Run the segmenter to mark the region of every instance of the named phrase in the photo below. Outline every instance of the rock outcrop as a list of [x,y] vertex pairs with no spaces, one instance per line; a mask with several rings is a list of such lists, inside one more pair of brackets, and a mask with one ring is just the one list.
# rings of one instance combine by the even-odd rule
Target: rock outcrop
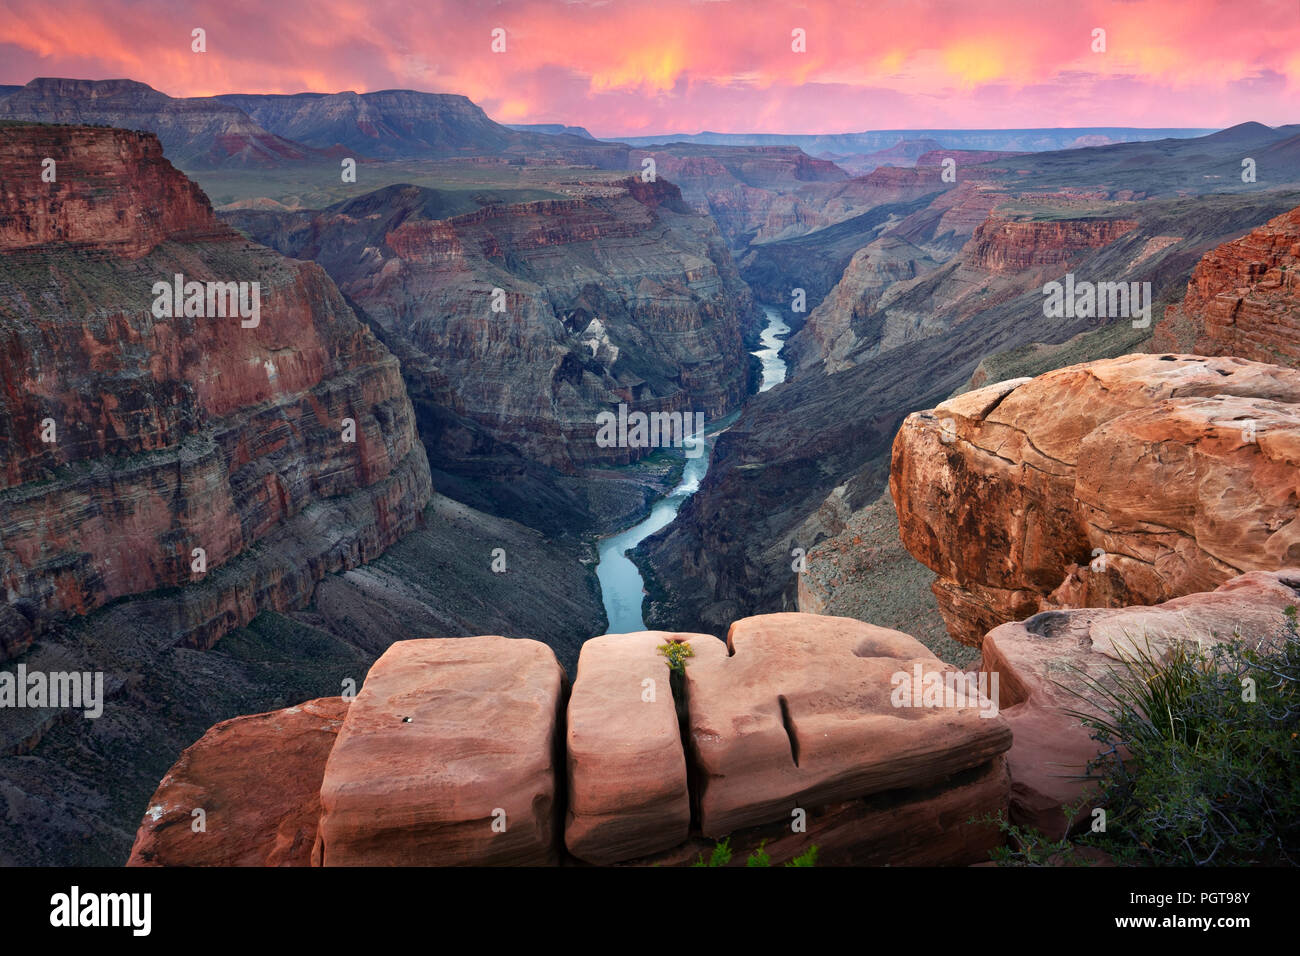
[[[0,582],[26,627],[7,614],[4,657],[20,653],[45,626],[131,595],[178,587],[174,641],[204,648],[263,609],[299,606],[325,573],[368,561],[416,525],[431,492],[428,467],[396,358],[361,324],[322,269],[253,245],[214,219],[205,198],[165,160],[154,136],[121,130],[17,125],[6,128],[6,174],[31,164],[29,173],[8,177],[0,202],[0,553]],[[185,283],[242,284],[233,299],[199,294],[180,317],[159,309],[155,282],[170,290],[178,274]],[[38,156],[56,156],[57,181],[42,182]],[[234,299],[258,311],[234,315]]]
[[[653,632],[597,638],[585,645],[567,710],[564,676],[550,651],[535,641],[486,637],[399,641],[375,664],[345,717],[332,752],[302,776],[321,779],[320,820],[311,865],[532,865],[562,863],[685,865],[718,838],[732,834],[739,854],[764,846],[778,864],[817,844],[824,864],[963,864],[984,861],[1000,836],[983,818],[1005,810],[1010,789],[1004,757],[1012,736],[996,713],[995,693],[945,666],[908,635],[841,618],[786,613],[735,622],[729,646],[708,635]],[[683,687],[674,689],[658,646],[672,639],[691,644]],[[262,815],[298,819],[315,798],[286,790],[283,799],[299,804],[265,809]],[[176,766],[159,793],[189,793],[193,761]],[[244,848],[267,828],[250,819],[250,829],[218,838]],[[148,814],[139,841],[145,846],[156,826]]]
[[[732,624],[726,646],[716,641],[701,642],[686,672],[692,761],[697,769],[700,831],[706,836],[719,838],[735,830],[789,816],[799,806],[829,804],[891,790],[931,784],[988,762],[1009,747],[1012,737],[991,708],[976,695],[927,707],[912,701],[911,689],[955,673],[910,636],[849,619],[804,614],[774,614],[743,619]],[[909,693],[907,705],[899,705],[900,673]]]
[[317,260],[361,308],[402,360],[409,387],[422,417],[422,432],[434,463],[484,455],[494,444],[514,448],[530,459],[567,472],[586,464],[626,463],[644,455],[648,449],[597,445],[598,414],[625,406],[631,412],[701,412],[709,422],[739,407],[751,384],[744,335],[757,331],[758,313],[712,222],[687,208],[674,184],[633,180],[592,186],[590,196],[512,204],[490,204],[475,212],[442,219],[437,191],[408,186],[391,186],[315,213],[231,213],[228,220],[287,255]]
[[239,717],[216,725],[184,752],[152,796],[127,866],[309,866],[320,814],[319,794],[325,764],[349,707],[343,698],[323,698],[275,712]]
[[1286,607],[1300,605],[1300,569],[1292,568],[1276,572],[1254,572],[1236,577],[1211,592],[1190,594],[1153,607],[1048,611],[992,629],[983,640],[981,671],[999,674],[1001,714],[1011,728],[1014,740],[1007,756],[1011,777],[1010,820],[1039,830],[1053,840],[1092,821],[1087,803],[1075,819],[1067,819],[1064,807],[1074,807],[1096,793],[1096,773],[1089,774],[1088,762],[1097,759],[1101,745],[1070,711],[1098,713],[1094,682],[1105,687],[1122,657],[1132,657],[1135,651],[1161,658],[1173,642],[1192,642],[1203,648],[1238,637],[1265,643],[1281,634]]
[[1203,355],[1232,355],[1256,361],[1300,368],[1300,207],[1277,217],[1240,238],[1224,244],[1206,254],[1194,270],[1182,303],[1168,307],[1163,321],[1155,328],[1155,347],[1170,351],[1189,340],[1191,350]]
[[952,637],[975,646],[995,626],[1053,608],[1145,605],[1212,588],[1242,572],[1294,566],[1300,556],[1300,372],[1239,359],[1180,355],[1131,355],[988,386],[907,417],[894,442],[890,487],[898,511],[901,539],[914,556],[938,575],[933,587]]
[[640,857],[676,846],[687,838],[691,820],[686,763],[666,658],[656,649],[671,640],[683,640],[695,647],[718,643],[712,636],[648,632],[629,635],[607,635],[589,640],[583,646],[566,720],[567,748],[568,810],[564,836],[568,852],[583,861],[599,864]]
[[325,767],[320,796],[322,809],[314,862],[324,866],[403,865],[539,865],[555,862],[560,834],[556,763],[562,736],[560,714],[566,688],[565,674],[548,647],[535,641],[484,637],[397,641],[372,668],[349,712]]

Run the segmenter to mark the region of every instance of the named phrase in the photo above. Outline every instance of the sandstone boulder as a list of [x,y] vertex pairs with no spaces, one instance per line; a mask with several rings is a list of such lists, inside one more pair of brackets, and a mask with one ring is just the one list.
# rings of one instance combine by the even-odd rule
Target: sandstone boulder
[[691,819],[685,758],[666,658],[656,649],[671,639],[685,640],[695,646],[721,643],[709,635],[646,632],[595,637],[583,645],[568,710],[567,735],[568,811],[564,836],[570,854],[597,865],[637,857],[672,847],[686,839]]
[[920,682],[929,674],[957,674],[910,636],[846,618],[786,613],[747,618],[733,623],[726,644],[701,641],[686,669],[686,691],[690,717],[690,758],[695,766],[700,828],[706,837],[720,837],[737,829],[782,820],[788,824],[795,809],[825,805],[892,790],[938,784],[953,775],[986,764],[1011,745],[1010,730],[970,688],[934,706],[896,706],[897,675]]
[[1212,587],[1244,571],[1278,569],[1300,558],[1296,505],[1300,498],[1300,371],[1233,358],[1174,355],[1130,355],[988,386],[908,417],[894,441],[890,488],[899,513],[900,536],[910,552],[939,576],[933,587],[952,636],[975,647],[992,627],[1054,607],[1147,605]]
[[[1174,641],[1190,641],[1204,647],[1240,637],[1267,640],[1281,633],[1285,607],[1300,604],[1300,568],[1272,572],[1255,572],[1233,578],[1212,592],[1187,595],[1153,607],[1049,611],[993,629],[983,640],[981,669],[999,675],[1001,713],[1013,731],[1013,743],[1007,755],[1011,778],[1010,818],[1013,822],[1033,827],[1055,840],[1071,826],[1063,809],[1096,794],[1097,781],[1089,775],[1087,763],[1097,757],[1102,746],[1070,711],[1099,713],[1090,680],[1106,684],[1123,657],[1132,657],[1135,651],[1162,657]],[[1086,825],[1091,819],[1086,803],[1074,825]]]
[[540,642],[496,636],[398,641],[374,664],[353,704],[327,763],[321,790],[322,813],[314,859],[323,866],[388,865],[542,865],[558,861],[559,839],[556,779],[565,676],[552,651]]
[[[159,785],[149,804],[132,848],[127,866],[309,866],[320,812],[319,790],[326,762],[349,705],[339,697],[317,699],[275,712],[239,717],[216,724],[183,753]],[[202,810],[203,829],[197,830],[195,810]]]

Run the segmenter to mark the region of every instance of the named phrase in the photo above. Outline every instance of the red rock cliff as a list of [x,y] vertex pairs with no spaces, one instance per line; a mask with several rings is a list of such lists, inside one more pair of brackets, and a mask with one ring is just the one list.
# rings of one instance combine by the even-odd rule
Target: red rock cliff
[[1194,351],[1208,355],[1235,355],[1257,361],[1300,367],[1300,256],[1300,207],[1273,219],[1239,239],[1223,244],[1206,254],[1193,271],[1183,302],[1167,308],[1165,319],[1155,329],[1156,348],[1176,348],[1181,338],[1194,338]]
[[[217,223],[202,192],[166,162],[153,135],[102,128],[21,125],[7,128],[0,215],[0,577],[9,605],[0,633],[0,661],[21,651],[48,620],[88,612],[117,598],[181,585],[176,639],[204,647],[264,609],[301,603],[321,574],[372,558],[416,523],[430,492],[428,470],[395,358],[362,326],[319,266],[285,259]],[[261,307],[255,328],[233,317],[154,317],[153,284],[178,274],[193,282],[258,282]],[[40,180],[40,158],[56,159],[57,182]],[[258,543],[273,547],[253,562],[240,561]],[[193,571],[195,548],[205,551],[206,571]],[[355,441],[344,441],[345,418],[355,421]],[[337,523],[320,521],[327,501]]]

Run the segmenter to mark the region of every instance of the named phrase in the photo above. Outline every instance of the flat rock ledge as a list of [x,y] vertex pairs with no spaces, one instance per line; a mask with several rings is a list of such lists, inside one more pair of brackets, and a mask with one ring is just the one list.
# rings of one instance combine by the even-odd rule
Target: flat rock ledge
[[[572,689],[550,649],[535,641],[492,636],[398,641],[375,663],[354,701],[333,700],[222,723],[186,752],[164,781],[142,825],[131,864],[366,865],[687,865],[730,836],[737,866],[761,845],[778,866],[817,844],[819,864],[960,865],[984,861],[1001,836],[986,820],[1006,810],[1012,789],[1005,756],[1013,737],[992,693],[979,693],[975,676],[949,668],[910,636],[851,619],[792,613],[737,620],[725,643],[709,635],[654,632],[598,637],[584,644]],[[186,836],[191,809],[199,803],[240,808],[199,840]],[[659,647],[682,640],[693,648],[683,676],[675,680]],[[158,850],[160,822],[182,837]],[[936,697],[922,699],[921,687],[936,687]],[[278,821],[294,821],[288,836]]]

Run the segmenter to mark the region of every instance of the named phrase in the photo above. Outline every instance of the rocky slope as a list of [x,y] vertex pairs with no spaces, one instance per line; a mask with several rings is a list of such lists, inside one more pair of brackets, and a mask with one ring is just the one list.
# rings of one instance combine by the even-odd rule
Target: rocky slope
[[756,239],[776,239],[786,235],[795,235],[835,221],[824,216],[819,203],[802,201],[797,193],[805,187],[838,184],[848,178],[846,173],[828,161],[815,159],[795,147],[706,147],[674,142],[631,150],[627,159],[631,169],[640,170],[647,159],[654,159],[656,175],[679,185],[686,201],[699,212],[712,216],[732,252],[739,255]]
[[1300,207],[1273,219],[1261,227],[1206,254],[1194,270],[1182,302],[1169,307],[1154,334],[1155,347],[1167,349],[1183,347],[1204,355],[1235,355],[1256,361],[1300,367]]
[[405,90],[387,90],[367,93],[225,94],[215,99],[244,111],[256,122],[277,135],[323,150],[339,144],[353,155],[384,159],[446,157],[500,154],[527,160],[586,164],[608,169],[629,169],[627,146],[598,142],[587,136],[512,128],[495,123],[466,96]]
[[[1139,652],[1163,658],[1176,642],[1194,643],[1207,653],[1215,644],[1237,639],[1267,646],[1282,637],[1287,607],[1295,608],[1300,598],[1300,569],[1292,567],[1276,572],[1252,572],[1229,580],[1213,591],[1193,593],[1155,606],[1049,611],[995,628],[983,637],[980,670],[998,674],[1001,714],[1013,731],[1013,743],[1006,756],[1012,780],[1009,814],[1012,823],[1035,828],[1052,840],[1092,823],[1088,796],[1095,792],[1086,765],[1104,749],[1071,711],[1101,712],[1097,686],[1107,686],[1121,659]],[[1081,807],[1071,819],[1066,812]]]
[[1292,566],[1300,556],[1300,372],[1238,359],[1171,355],[1132,355],[984,387],[908,417],[895,439],[889,485],[899,513],[900,537],[914,556],[938,574],[933,589],[953,638],[975,646],[994,626],[1052,608],[1153,604],[1213,587],[1243,572]]
[[671,183],[632,180],[588,189],[585,198],[486,206],[478,212],[439,219],[430,190],[394,186],[312,214],[231,213],[228,220],[288,255],[317,260],[400,356],[434,467],[453,460],[478,469],[484,456],[513,450],[524,459],[566,472],[588,464],[629,462],[644,450],[596,445],[597,414],[625,402],[630,411],[699,411],[710,421],[737,408],[751,384],[744,340],[756,333],[757,311],[711,221],[691,212]]
[[124,79],[99,81],[56,78],[38,78],[0,99],[0,119],[51,123],[104,125],[156,133],[169,160],[183,169],[237,166],[269,167],[306,162],[338,161],[332,142],[316,149],[269,132],[236,106],[211,97],[173,98],[139,82]]
[[797,375],[820,363],[827,372],[836,372],[918,337],[940,334],[973,314],[1019,296],[1080,261],[1085,253],[1105,248],[1138,227],[1137,221],[1121,219],[1034,221],[1014,221],[992,214],[979,225],[948,268],[939,269],[939,261],[902,236],[889,233],[858,251],[824,305],[811,315],[804,330],[790,343]]
[[793,319],[800,320],[813,311],[839,281],[856,253],[910,215],[929,205],[928,199],[924,197],[911,202],[882,203],[868,211],[845,220],[789,239],[753,244],[739,263],[741,274],[760,301],[790,310],[794,288],[803,289],[805,294],[805,314],[791,313]]

